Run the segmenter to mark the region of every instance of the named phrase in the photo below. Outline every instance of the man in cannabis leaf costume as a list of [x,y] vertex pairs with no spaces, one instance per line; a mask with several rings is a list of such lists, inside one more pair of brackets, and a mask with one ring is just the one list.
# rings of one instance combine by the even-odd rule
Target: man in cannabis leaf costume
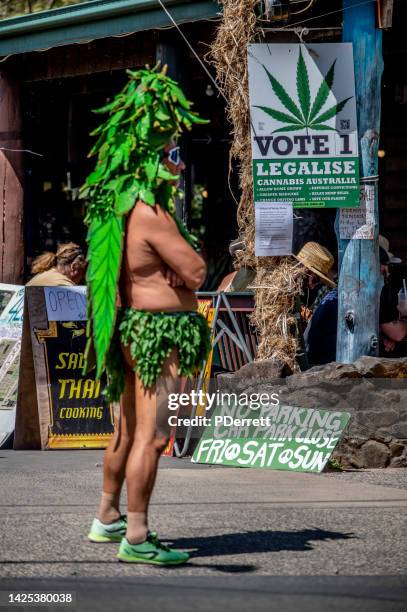
[[[210,351],[209,330],[206,320],[198,313],[194,292],[203,282],[206,271],[204,260],[194,251],[192,238],[175,214],[174,199],[177,192],[178,176],[183,167],[175,141],[183,127],[190,129],[194,123],[206,123],[193,112],[177,83],[157,68],[129,72],[130,81],[110,104],[96,112],[108,113],[108,119],[92,133],[99,137],[90,154],[97,155],[96,167],[87,180],[82,193],[87,198],[89,314],[87,368],[95,365],[98,379],[105,371],[108,379],[107,393],[111,401],[121,400],[120,422],[105,454],[103,488],[98,517],[94,520],[88,538],[95,542],[121,541],[118,557],[122,561],[172,565],[188,561],[188,554],[170,549],[162,544],[155,533],[148,530],[147,512],[159,458],[169,439],[168,393],[178,391],[179,375],[191,376]],[[119,500],[124,478],[127,484],[128,500],[128,518],[120,515]]]

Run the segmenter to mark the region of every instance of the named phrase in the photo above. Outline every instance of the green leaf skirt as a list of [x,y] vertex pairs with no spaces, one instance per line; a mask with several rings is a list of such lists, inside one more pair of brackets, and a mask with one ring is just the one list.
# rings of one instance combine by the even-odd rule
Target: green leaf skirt
[[115,332],[106,361],[106,370],[108,381],[106,395],[110,401],[117,401],[124,390],[125,378],[125,367],[121,344],[129,348],[131,356],[134,362],[134,370],[138,375],[146,388],[155,384],[161,373],[164,362],[174,348],[178,349],[179,366],[178,375],[190,377],[200,368],[210,352],[211,345],[210,338],[210,330],[207,320],[199,313],[195,311],[177,312],[153,312],[126,308],[119,311]]

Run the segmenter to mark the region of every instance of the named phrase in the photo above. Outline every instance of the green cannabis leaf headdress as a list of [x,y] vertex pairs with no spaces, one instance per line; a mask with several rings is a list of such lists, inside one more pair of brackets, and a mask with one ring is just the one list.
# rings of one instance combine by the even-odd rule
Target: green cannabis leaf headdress
[[121,264],[125,216],[130,212],[139,199],[151,206],[159,204],[173,215],[183,236],[191,242],[191,237],[175,213],[174,199],[177,189],[171,181],[178,178],[170,173],[160,160],[162,150],[167,143],[180,134],[183,128],[191,129],[194,123],[208,123],[191,110],[191,105],[176,82],[166,75],[166,67],[160,72],[158,67],[126,72],[130,75],[128,83],[112,102],[94,112],[108,114],[108,118],[90,135],[97,135],[98,139],[88,156],[97,156],[96,169],[89,175],[81,191],[81,195],[88,200],[86,220],[88,227],[88,268],[87,273],[88,295],[88,358],[92,339],[96,355],[96,378],[102,374],[115,326],[117,287]]

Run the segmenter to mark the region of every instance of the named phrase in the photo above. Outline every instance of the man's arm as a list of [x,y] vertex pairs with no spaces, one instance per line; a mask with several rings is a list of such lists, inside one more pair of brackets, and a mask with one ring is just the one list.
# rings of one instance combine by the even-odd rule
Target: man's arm
[[175,222],[171,215],[159,206],[152,207],[141,202],[138,204],[139,210],[139,222],[146,240],[156,251],[160,256],[164,262],[182,278],[187,288],[194,291],[200,287],[205,279],[206,273],[206,265],[204,261],[186,241],[181,235]]
[[407,322],[398,320],[397,320],[385,323],[382,323],[380,327],[381,331],[391,340],[395,342],[399,342],[403,340],[407,334]]

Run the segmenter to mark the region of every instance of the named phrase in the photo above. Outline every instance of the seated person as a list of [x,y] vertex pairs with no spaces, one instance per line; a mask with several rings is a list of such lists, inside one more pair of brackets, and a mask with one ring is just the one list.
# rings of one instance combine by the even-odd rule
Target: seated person
[[338,317],[338,291],[336,287],[330,291],[322,300],[316,309],[311,319],[309,326],[306,331],[305,340],[308,346],[308,358],[311,366],[327,364],[336,360],[337,327]]
[[34,275],[26,286],[68,286],[79,285],[84,280],[86,269],[86,262],[85,257],[80,246],[71,242],[72,243],[59,244],[56,253],[46,252],[36,257],[33,262],[31,267],[31,271]]
[[389,269],[389,263],[398,263],[402,260],[394,258],[387,250],[380,246],[380,258],[381,272],[384,277],[385,283],[381,293],[380,304],[380,343],[379,354],[383,356],[395,358],[407,356],[407,317],[407,313],[398,306],[398,289],[392,285]]
[[337,284],[333,281],[334,275],[334,258],[330,251],[321,245],[315,242],[307,242],[301,249],[298,254],[293,256],[304,266],[305,270],[303,288],[303,292],[300,298],[300,313],[303,330],[305,330],[311,318],[313,313],[326,294],[330,292],[331,288],[335,288]]
[[[407,344],[401,341],[407,337],[407,313],[398,312],[396,292],[390,292],[389,277],[389,265],[391,258],[388,253],[383,247],[379,247],[380,263],[380,270],[385,280],[385,284],[382,290],[380,300],[380,355],[390,357],[398,357],[407,355]],[[308,357],[311,365],[322,365],[336,360],[337,325],[338,315],[338,293],[335,289],[325,296],[315,311],[308,328],[304,336],[308,346]]]

